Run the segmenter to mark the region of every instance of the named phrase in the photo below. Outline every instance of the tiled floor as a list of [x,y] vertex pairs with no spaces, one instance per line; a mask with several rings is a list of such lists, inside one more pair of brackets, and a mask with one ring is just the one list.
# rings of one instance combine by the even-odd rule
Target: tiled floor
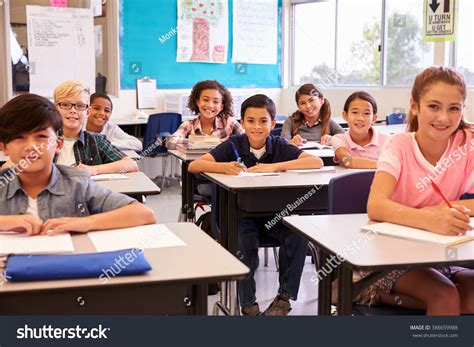
[[[146,204],[154,210],[157,216],[159,223],[172,223],[177,222],[181,203],[181,187],[175,182],[169,187],[165,187],[160,195],[147,197]],[[304,269],[299,292],[298,300],[292,303],[292,310],[289,315],[315,315],[317,312],[317,282],[311,281],[314,274],[314,266],[308,256]],[[266,309],[276,295],[278,287],[278,273],[276,270],[273,254],[270,249],[269,256],[269,267],[263,267],[263,248],[260,255],[260,266],[255,275],[257,286],[257,297],[261,310]],[[209,314],[211,314],[212,306],[218,299],[219,295],[209,296]]]

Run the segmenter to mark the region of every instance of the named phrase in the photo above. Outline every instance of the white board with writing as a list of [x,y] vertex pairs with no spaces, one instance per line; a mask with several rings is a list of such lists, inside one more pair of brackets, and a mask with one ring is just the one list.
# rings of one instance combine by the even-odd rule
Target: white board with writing
[[26,6],[28,43],[30,67],[30,92],[39,94],[47,97],[51,97],[56,86],[65,80],[79,80],[94,91],[95,87],[95,58],[93,15],[91,9],[37,6]]
[[232,62],[237,63],[260,64],[277,64],[278,20],[278,0],[233,0],[233,43]]

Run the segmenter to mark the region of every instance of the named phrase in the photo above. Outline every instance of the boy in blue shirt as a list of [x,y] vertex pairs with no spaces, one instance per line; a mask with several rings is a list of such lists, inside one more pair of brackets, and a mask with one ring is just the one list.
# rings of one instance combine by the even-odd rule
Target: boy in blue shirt
[[63,144],[63,123],[61,117],[54,104],[45,98],[32,94],[23,94],[11,100],[0,109],[0,146],[9,157],[13,165],[7,169],[0,172],[0,230],[25,232],[29,235],[46,234],[50,235],[68,231],[84,232],[136,226],[156,222],[154,213],[149,208],[122,194],[114,193],[90,180],[88,172],[71,167],[53,164],[54,157],[60,152]]
[[[191,163],[188,170],[193,173],[208,172],[237,175],[243,171],[250,172],[277,172],[292,169],[298,169],[321,168],[324,164],[320,158],[305,153],[300,149],[290,144],[283,138],[270,135],[270,131],[275,125],[276,107],[272,100],[265,95],[259,94],[246,99],[241,107],[242,126],[245,130],[245,134],[232,136],[209,153]],[[263,315],[286,315],[291,311],[290,299],[296,300],[306,255],[307,241],[280,223],[271,229],[268,235],[277,239],[281,243],[279,260],[280,270],[279,276],[280,286],[277,296],[269,307],[264,311]],[[240,258],[251,270],[249,278],[238,283],[238,293],[243,315],[258,315],[262,314],[256,301],[256,291],[254,273],[258,266],[258,234],[265,231],[264,224],[269,221],[267,216],[262,218],[244,218],[239,221],[238,250]]]

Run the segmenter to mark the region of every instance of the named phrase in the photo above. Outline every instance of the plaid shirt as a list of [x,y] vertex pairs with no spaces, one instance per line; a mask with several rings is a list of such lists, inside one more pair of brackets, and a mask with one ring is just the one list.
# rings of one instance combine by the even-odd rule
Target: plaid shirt
[[240,124],[234,117],[230,116],[225,119],[222,115],[218,115],[215,119],[213,129],[210,135],[203,133],[199,117],[183,122],[174,134],[173,133],[167,142],[167,147],[170,149],[176,149],[176,145],[179,144],[187,143],[187,139],[189,135],[204,135],[217,137],[221,139],[226,139],[232,135],[237,135],[245,132],[244,131]]
[[87,132],[82,129],[80,135],[73,148],[76,162],[91,166],[104,164],[114,162],[126,157],[126,155],[110,143],[104,135]]

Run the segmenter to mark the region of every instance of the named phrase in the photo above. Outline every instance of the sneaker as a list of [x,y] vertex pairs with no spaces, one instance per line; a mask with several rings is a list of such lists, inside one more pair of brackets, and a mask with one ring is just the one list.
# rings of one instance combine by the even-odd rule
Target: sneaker
[[291,310],[291,306],[289,301],[290,300],[286,298],[281,296],[282,295],[277,295],[277,296],[274,300],[270,305],[263,313],[264,316],[286,316]]
[[243,307],[241,311],[243,316],[258,316],[262,315],[262,312],[260,311],[258,303],[257,304],[256,302],[251,305],[244,307]]

